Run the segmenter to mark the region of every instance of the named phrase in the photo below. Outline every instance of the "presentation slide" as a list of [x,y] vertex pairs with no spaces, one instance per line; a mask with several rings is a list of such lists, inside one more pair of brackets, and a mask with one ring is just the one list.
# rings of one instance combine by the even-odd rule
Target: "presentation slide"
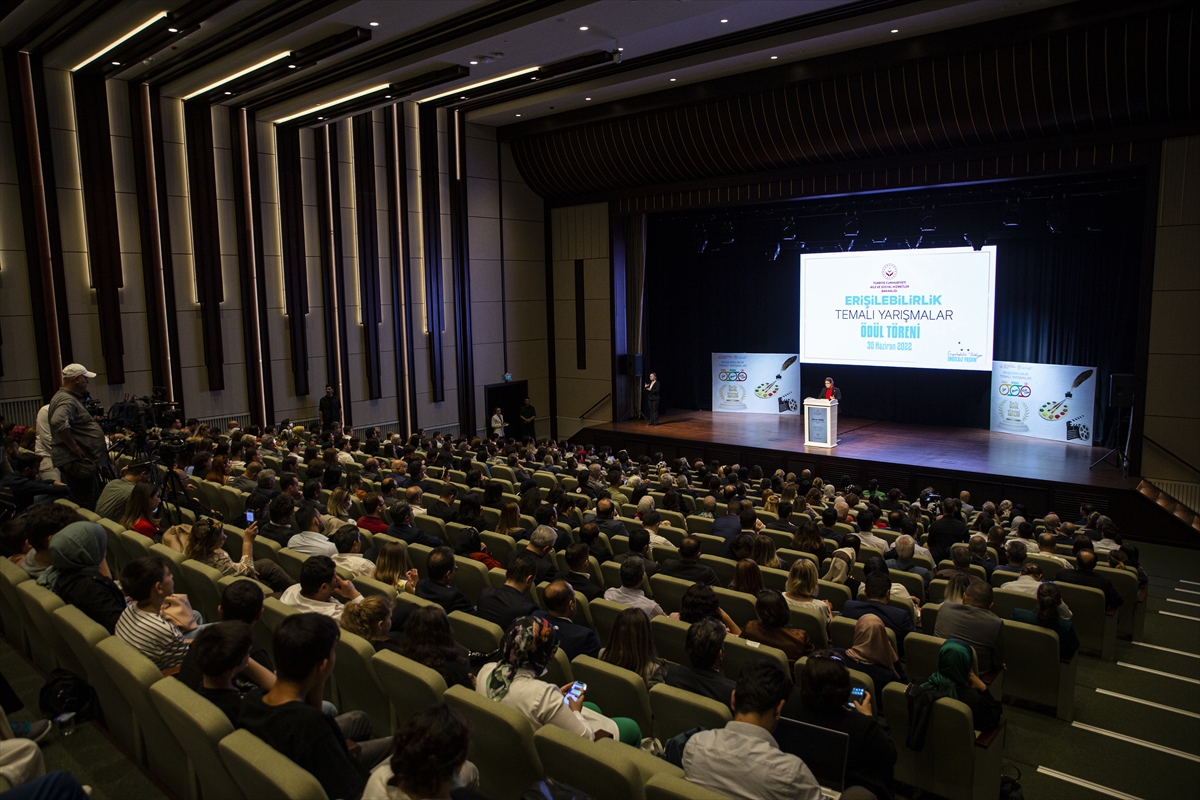
[[712,409],[718,412],[788,414],[799,414],[802,402],[800,394],[800,368],[794,354],[730,353],[712,353]]
[[992,365],[996,246],[987,246],[976,252],[971,247],[802,254],[800,280],[800,359],[802,363],[837,364],[991,371]]

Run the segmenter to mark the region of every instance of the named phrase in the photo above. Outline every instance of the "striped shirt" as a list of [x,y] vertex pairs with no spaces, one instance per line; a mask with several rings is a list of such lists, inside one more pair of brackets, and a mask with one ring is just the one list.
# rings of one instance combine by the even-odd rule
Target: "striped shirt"
[[188,649],[189,641],[185,639],[179,628],[160,616],[142,611],[134,604],[130,604],[120,616],[115,626],[115,634],[155,663],[161,671],[181,664]]

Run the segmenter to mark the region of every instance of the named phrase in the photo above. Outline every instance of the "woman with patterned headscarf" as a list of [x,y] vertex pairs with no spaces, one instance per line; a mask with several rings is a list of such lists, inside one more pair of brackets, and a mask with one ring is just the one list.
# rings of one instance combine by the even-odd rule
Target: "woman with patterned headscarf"
[[585,704],[582,692],[575,698],[568,697],[572,684],[558,687],[539,679],[546,673],[559,645],[558,634],[547,620],[535,617],[521,617],[514,622],[502,641],[500,661],[487,664],[477,673],[476,690],[488,698],[502,703],[523,713],[535,731],[545,725],[554,725],[574,734],[594,740],[600,738],[616,738],[625,743],[637,746],[641,740],[640,727],[632,720],[623,718],[611,719],[601,714],[594,704]]
[[990,693],[987,686],[973,671],[973,654],[970,645],[959,639],[948,639],[939,650],[937,670],[921,685],[967,705],[972,713],[974,730],[985,731],[994,728],[999,724],[1002,713],[1002,706]]

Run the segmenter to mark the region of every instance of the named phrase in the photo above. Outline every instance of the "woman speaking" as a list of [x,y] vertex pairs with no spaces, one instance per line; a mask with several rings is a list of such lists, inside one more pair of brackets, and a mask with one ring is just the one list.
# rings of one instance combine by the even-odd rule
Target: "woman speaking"
[[836,400],[840,402],[841,398],[841,391],[834,385],[834,381],[832,377],[826,377],[824,380],[824,388],[818,397],[828,400]]

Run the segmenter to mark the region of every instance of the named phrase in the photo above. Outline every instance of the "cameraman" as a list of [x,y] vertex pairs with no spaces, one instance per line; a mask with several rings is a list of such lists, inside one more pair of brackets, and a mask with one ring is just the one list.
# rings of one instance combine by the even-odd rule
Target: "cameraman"
[[80,364],[73,362],[62,369],[62,387],[50,400],[48,413],[52,438],[52,458],[55,468],[60,470],[62,480],[70,487],[72,495],[79,506],[92,510],[99,494],[101,469],[108,463],[106,442],[102,428],[85,406],[90,378],[97,376]]

